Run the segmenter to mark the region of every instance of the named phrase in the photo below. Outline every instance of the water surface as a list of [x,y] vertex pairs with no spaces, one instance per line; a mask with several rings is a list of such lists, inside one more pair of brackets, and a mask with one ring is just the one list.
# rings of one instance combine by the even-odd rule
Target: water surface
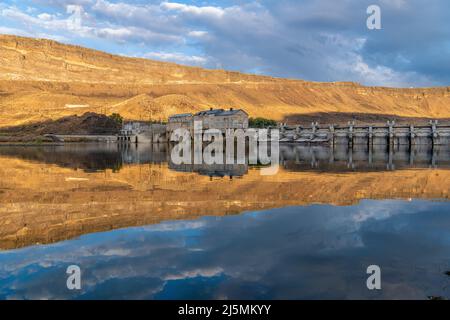
[[[285,146],[281,147],[280,172],[274,176],[260,176],[260,166],[245,165],[211,166],[179,166],[171,164],[166,147],[119,147],[115,145],[69,145],[45,147],[0,147],[0,299],[45,299],[49,298],[92,299],[101,298],[152,299],[426,299],[430,296],[449,297],[450,278],[444,273],[450,269],[449,150],[424,148],[413,150],[352,150],[340,148]],[[373,264],[380,265],[382,272],[382,291],[369,291],[366,286],[366,267]],[[72,264],[79,265],[82,271],[82,290],[73,292],[66,288],[66,267]]]

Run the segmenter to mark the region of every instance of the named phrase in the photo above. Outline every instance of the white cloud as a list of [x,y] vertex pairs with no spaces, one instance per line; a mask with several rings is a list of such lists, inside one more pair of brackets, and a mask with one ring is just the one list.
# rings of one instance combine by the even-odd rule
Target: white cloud
[[186,55],[182,53],[172,52],[150,52],[143,55],[143,57],[151,59],[161,60],[162,61],[173,62],[181,64],[197,65],[200,66],[204,65],[208,62],[207,58],[201,56],[191,55]]
[[53,17],[53,16],[47,13],[42,13],[37,16],[40,20],[44,20],[48,21],[52,19]]
[[169,2],[164,2],[161,4],[161,8],[165,9],[179,12],[196,16],[203,16],[207,17],[220,18],[224,15],[225,11],[221,7],[207,6],[202,7],[196,6],[183,4],[179,3]]
[[[49,30],[56,30],[70,34],[74,37],[87,37],[94,38],[96,37],[109,39],[123,43],[129,41],[144,41],[149,44],[170,43],[177,43],[182,44],[184,40],[182,36],[160,33],[145,29],[131,26],[100,26],[102,24],[86,25],[92,20],[88,13],[84,12],[83,8],[79,6],[67,6],[69,14],[66,18],[58,18],[54,15],[44,13],[34,16],[26,13],[15,7],[9,7],[0,11],[0,16],[6,17],[22,23],[28,30],[33,30],[37,27]],[[19,33],[24,33],[36,35],[36,32],[24,31]],[[77,8],[81,11],[76,12]]]
[[69,5],[77,5],[86,6],[91,4],[95,1],[93,0],[33,0],[33,2],[40,4],[52,6],[61,7],[66,8],[68,4]]
[[20,29],[7,27],[0,26],[0,33],[2,34],[6,34],[22,36],[26,36],[30,37],[34,35],[26,31]]
[[352,64],[351,68],[361,79],[365,79],[365,83],[382,83],[386,85],[404,85],[403,80],[401,75],[397,74],[391,69],[387,67],[378,65],[372,68],[368,64],[364,62],[362,56],[356,56],[356,61]]
[[172,44],[177,43],[181,44],[185,41],[181,36],[159,33],[154,32],[150,30],[140,28],[132,27],[121,27],[117,28],[101,28],[93,29],[93,33],[98,36],[108,38],[119,41],[144,41],[155,44],[164,43]]
[[131,250],[123,248],[107,248],[105,251],[101,252],[101,255],[106,256],[123,256],[123,257],[131,255]]
[[4,34],[21,36],[26,37],[34,37],[39,38],[50,39],[61,42],[67,42],[68,40],[66,37],[58,35],[39,32],[27,31],[15,28],[4,27],[0,26],[0,34]]
[[199,220],[194,220],[196,221],[176,221],[164,222],[160,224],[142,228],[145,230],[152,231],[173,231],[188,230],[201,229],[205,227],[207,222]]
[[139,6],[121,2],[115,3],[109,2],[105,0],[97,0],[93,6],[91,7],[92,11],[98,12],[102,14],[110,17],[123,18],[137,18],[141,19],[146,15],[149,20],[149,14],[157,13],[158,6],[153,6],[149,5],[145,6]]
[[398,8],[398,9],[403,8],[407,5],[407,1],[405,0],[381,0],[383,6],[393,7]]
[[207,36],[208,34],[208,32],[206,31],[197,31],[193,30],[195,31],[190,31],[188,34],[189,37],[198,38],[203,38]]
[[187,270],[182,272],[178,274],[169,274],[164,277],[165,282],[166,281],[175,280],[181,280],[191,278],[195,278],[200,276],[203,277],[208,278],[217,276],[223,273],[224,271],[222,268],[218,267],[211,267],[213,268],[205,269]]
[[137,5],[120,2],[114,3],[104,0],[97,0],[93,6],[90,9],[93,14],[96,14],[99,19],[108,21],[123,26],[132,26],[143,29],[150,30],[157,33],[174,35],[178,36],[188,29],[187,27],[176,18],[166,12],[163,11],[159,5]]
[[125,39],[133,36],[133,34],[132,30],[125,28],[119,28],[113,29],[115,28],[101,28],[103,29],[98,29],[96,33],[101,37],[111,38],[116,39]]
[[29,14],[23,12],[19,9],[15,7],[9,7],[0,11],[0,16],[12,19],[23,24],[30,29],[36,26],[48,29],[55,30],[67,30],[68,23],[69,19],[57,19],[50,15],[46,14],[40,14],[37,16],[33,16]]

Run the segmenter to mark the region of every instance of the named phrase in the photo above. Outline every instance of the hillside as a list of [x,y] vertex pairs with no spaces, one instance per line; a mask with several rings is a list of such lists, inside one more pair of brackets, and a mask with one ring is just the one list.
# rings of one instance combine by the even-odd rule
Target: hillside
[[339,119],[345,121],[347,117],[332,116],[336,114],[371,114],[372,119],[377,120],[376,115],[381,115],[379,121],[391,116],[421,118],[450,118],[450,88],[399,89],[376,87],[366,87],[353,83],[318,83],[245,74],[220,70],[211,70],[143,59],[123,57],[80,47],[62,44],[48,40],[0,35],[0,127],[57,119],[62,117],[89,112],[108,114],[118,112],[128,119],[140,119],[165,120],[170,114],[194,111],[212,107],[224,107],[244,108],[252,117],[260,116],[277,120],[301,119],[301,115],[321,113],[330,115],[327,120]]
[[121,125],[108,116],[88,112],[80,116],[75,115],[67,116],[54,120],[49,120],[41,122],[34,122],[29,124],[25,124],[12,127],[4,127],[0,128],[0,143],[29,142],[34,142],[38,141],[43,142],[53,142],[53,139],[44,136],[47,134],[75,135],[114,135],[118,133],[121,128]]

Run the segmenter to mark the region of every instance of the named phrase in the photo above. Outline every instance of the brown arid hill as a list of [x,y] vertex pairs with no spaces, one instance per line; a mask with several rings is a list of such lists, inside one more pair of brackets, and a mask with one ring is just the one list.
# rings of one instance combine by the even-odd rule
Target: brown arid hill
[[[434,118],[439,119],[450,118],[450,87],[435,88],[403,89],[363,86],[350,82],[320,83],[245,74],[220,70],[211,70],[143,59],[117,56],[102,52],[47,40],[5,35],[0,35],[0,127],[52,120],[67,116],[89,112],[108,114],[119,112],[127,119],[166,120],[170,114],[189,112],[211,108],[243,108],[253,117],[263,117],[281,121],[297,122],[302,115],[327,114],[326,121],[345,120],[355,114],[371,114],[371,120],[383,121],[388,117]],[[343,119],[339,114],[348,114]]]
[[355,204],[364,199],[441,199],[448,202],[450,171],[443,169],[411,169],[394,171],[337,173],[333,172],[294,172],[281,169],[277,175],[263,177],[257,169],[251,168],[245,176],[238,179],[212,178],[195,173],[179,172],[169,169],[168,164],[151,164],[127,165],[118,170],[107,169],[99,172],[76,170],[54,164],[19,159],[7,156],[0,156],[0,181],[0,250],[15,248],[41,243],[51,243],[89,233],[128,227],[155,224],[164,221],[194,219],[204,216],[220,216],[236,214],[244,212],[290,206],[315,204],[348,205]]

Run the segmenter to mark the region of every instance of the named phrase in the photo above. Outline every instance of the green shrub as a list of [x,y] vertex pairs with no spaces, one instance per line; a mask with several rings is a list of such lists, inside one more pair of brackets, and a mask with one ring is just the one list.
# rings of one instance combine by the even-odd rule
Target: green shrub
[[277,126],[277,122],[273,120],[272,120],[259,117],[255,118],[250,118],[249,121],[249,127],[252,128],[262,128],[273,127]]
[[122,125],[123,124],[123,120],[124,120],[122,116],[121,115],[117,113],[114,113],[109,116],[113,121],[119,125]]

